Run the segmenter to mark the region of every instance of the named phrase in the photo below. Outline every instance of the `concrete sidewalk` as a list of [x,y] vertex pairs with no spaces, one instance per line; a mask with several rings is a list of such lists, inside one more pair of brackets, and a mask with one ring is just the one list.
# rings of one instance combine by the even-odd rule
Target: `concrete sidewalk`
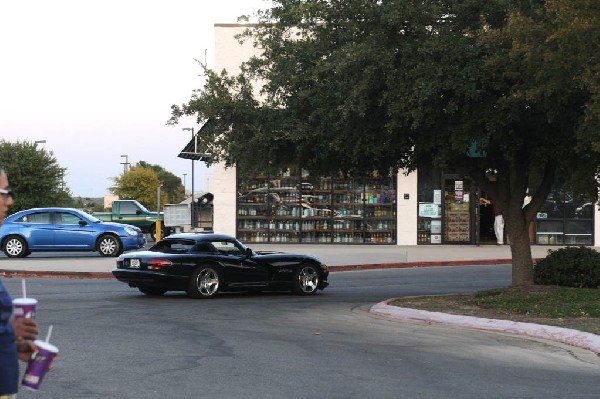
[[[387,268],[452,265],[487,264],[510,264],[512,259],[509,245],[500,246],[492,245],[483,246],[455,245],[403,246],[377,245],[330,245],[290,244],[252,244],[251,248],[256,251],[276,251],[288,253],[311,254],[324,262],[334,271]],[[116,258],[106,258],[93,253],[35,253],[26,258],[12,258],[0,257],[0,275],[9,276],[19,275],[68,277],[77,278],[112,278],[111,271],[116,265]],[[545,257],[550,249],[557,249],[561,247],[532,246],[532,257],[536,259]]]

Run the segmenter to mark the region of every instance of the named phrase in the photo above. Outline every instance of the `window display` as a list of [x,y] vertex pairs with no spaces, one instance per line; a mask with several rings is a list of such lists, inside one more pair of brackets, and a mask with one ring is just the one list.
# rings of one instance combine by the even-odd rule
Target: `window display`
[[366,243],[381,244],[396,244],[396,202],[395,177],[376,177],[361,179],[321,177],[313,178],[303,173],[301,177],[293,177],[291,173],[284,173],[276,178],[238,178],[239,191],[237,221],[238,237],[245,242],[362,244]]

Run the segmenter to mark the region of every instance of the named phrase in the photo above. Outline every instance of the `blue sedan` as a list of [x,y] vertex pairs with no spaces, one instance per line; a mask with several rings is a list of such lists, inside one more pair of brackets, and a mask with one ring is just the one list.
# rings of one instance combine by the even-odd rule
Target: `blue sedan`
[[138,249],[144,247],[145,239],[140,229],[134,226],[109,222],[104,222],[91,215],[77,209],[65,208],[36,208],[18,212],[6,218],[4,224],[0,228],[0,245],[4,253],[10,258],[25,257],[35,251],[97,251],[103,256],[117,256],[125,251]]

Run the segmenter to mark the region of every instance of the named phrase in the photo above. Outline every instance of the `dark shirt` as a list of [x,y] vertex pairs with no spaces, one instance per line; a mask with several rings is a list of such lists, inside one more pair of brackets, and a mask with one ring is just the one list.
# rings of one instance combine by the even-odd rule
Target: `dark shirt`
[[18,390],[19,374],[19,368],[15,342],[15,334],[10,320],[12,312],[12,299],[0,280],[0,395],[9,395],[16,394]]
[[501,215],[501,212],[498,206],[494,203],[493,202],[493,206],[494,216],[497,216]]

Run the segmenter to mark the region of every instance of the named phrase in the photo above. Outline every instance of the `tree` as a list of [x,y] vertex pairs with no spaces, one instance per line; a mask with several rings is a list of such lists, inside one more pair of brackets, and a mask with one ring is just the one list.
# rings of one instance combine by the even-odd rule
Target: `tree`
[[[200,138],[212,152],[214,162],[243,165],[245,169],[261,169],[298,162],[314,173],[339,170],[347,174],[358,174],[362,171],[414,170],[418,165],[432,165],[459,173],[480,185],[498,205],[505,217],[513,258],[513,286],[533,285],[532,263],[528,227],[554,184],[586,187],[596,195],[595,177],[600,164],[598,130],[598,18],[600,9],[594,0],[492,0],[483,2],[478,0],[394,0],[374,2],[369,0],[278,0],[273,8],[262,13],[260,25],[243,36],[256,42],[263,52],[243,65],[239,76],[231,77],[224,71],[217,73],[202,65],[207,78],[204,88],[195,92],[187,104],[172,107],[172,124],[185,114],[210,121],[210,127]],[[475,144],[484,157],[468,157],[468,149]],[[529,205],[522,207],[527,188],[532,188],[533,196]],[[262,98],[256,98],[252,89],[258,84]]]
[[[108,189],[110,192],[122,199],[135,199],[150,210],[157,209],[157,190],[161,183],[157,173],[153,169],[140,166],[134,166],[120,176],[113,179],[116,185]],[[169,202],[167,195],[161,195],[161,206]]]
[[67,169],[60,167],[53,153],[39,147],[34,143],[26,141],[19,141],[13,142],[0,140],[0,165],[6,170],[12,190],[15,194],[14,203],[11,207],[11,212],[38,207],[59,206],[68,206],[70,202],[70,192],[63,187],[63,178]]
[[185,190],[181,180],[181,178],[166,170],[161,166],[147,163],[143,161],[139,161],[136,166],[153,169],[156,172],[162,185],[161,192],[165,194],[171,203],[179,203],[185,199]]

